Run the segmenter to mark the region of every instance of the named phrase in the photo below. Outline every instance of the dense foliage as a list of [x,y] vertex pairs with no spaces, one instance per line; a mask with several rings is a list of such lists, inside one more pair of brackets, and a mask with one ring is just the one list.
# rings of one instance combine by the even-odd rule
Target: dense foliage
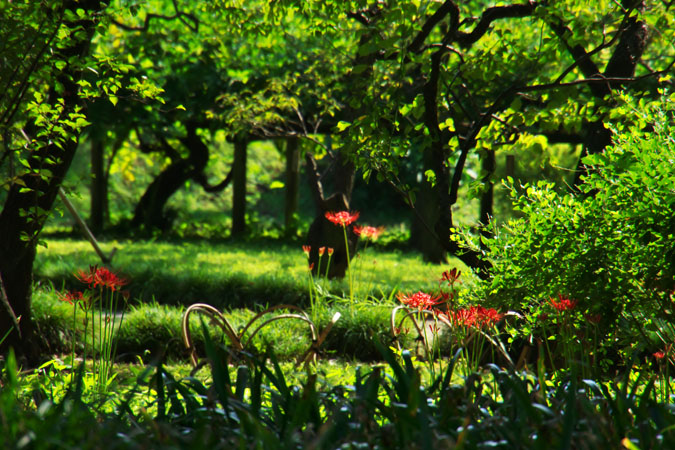
[[196,378],[177,379],[160,364],[140,375],[135,386],[112,403],[105,412],[83,397],[81,378],[65,395],[38,389],[34,396],[38,410],[25,409],[16,398],[22,389],[13,357],[8,358],[0,394],[0,440],[5,448],[51,448],[58,446],[97,448],[104,438],[107,448],[192,448],[196,446],[214,448],[248,447],[253,448],[411,448],[430,449],[442,447],[483,448],[549,448],[553,446],[588,449],[633,448],[671,448],[674,442],[671,429],[675,421],[675,414],[665,405],[655,402],[653,381],[640,390],[642,379],[627,375],[618,383],[600,384],[590,381],[560,380],[555,386],[529,374],[504,371],[493,365],[483,377],[472,375],[459,384],[453,379],[454,359],[449,363],[446,371],[426,385],[408,353],[404,352],[401,359],[378,345],[388,365],[358,370],[350,385],[338,386],[324,385],[316,374],[308,373],[298,385],[288,379],[273,358],[271,363],[254,359],[253,366],[239,366],[233,374],[227,366],[228,352],[207,339],[213,385],[209,387]]
[[608,338],[606,346],[616,346],[617,338],[622,347],[635,347],[642,351],[668,344],[673,338],[672,303],[675,289],[675,151],[673,117],[673,96],[667,96],[655,103],[626,101],[623,109],[632,114],[632,123],[618,123],[613,127],[614,143],[604,153],[585,157],[584,162],[590,171],[576,192],[558,192],[547,182],[521,186],[510,186],[521,217],[509,221],[495,231],[495,238],[486,242],[494,276],[484,293],[494,304],[504,308],[518,310],[534,320],[546,307],[549,298],[564,294],[578,301],[578,321],[588,322],[591,317],[598,316],[602,336]]

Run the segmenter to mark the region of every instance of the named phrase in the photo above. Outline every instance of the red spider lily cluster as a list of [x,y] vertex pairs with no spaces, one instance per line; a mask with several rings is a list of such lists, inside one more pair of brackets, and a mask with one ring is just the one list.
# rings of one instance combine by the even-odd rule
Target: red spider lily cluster
[[456,268],[454,268],[449,271],[444,271],[442,275],[442,277],[440,281],[441,283],[446,282],[450,285],[452,285],[457,281],[461,274],[461,271]]
[[[319,247],[318,252],[319,256],[323,256],[327,252],[329,256],[334,253],[334,249],[332,247],[328,247],[322,246],[323,247]],[[306,256],[309,258],[309,257],[311,250],[311,246],[309,245],[304,245],[303,244],[302,249]]]
[[59,295],[62,301],[64,301],[70,304],[78,303],[82,301],[86,298],[83,292],[81,291],[71,291],[64,293],[60,293]]
[[351,213],[348,211],[340,211],[338,212],[326,212],[325,215],[326,219],[338,226],[347,227],[358,219],[360,213],[358,211]]
[[549,298],[549,302],[557,311],[562,312],[573,310],[576,306],[578,300],[571,300],[566,296],[559,294],[557,302],[554,298]]
[[116,291],[129,282],[108,269],[104,267],[90,266],[88,271],[79,270],[75,276],[80,281],[88,285],[91,290],[97,287],[106,287],[113,291]]
[[397,296],[398,300],[408,307],[415,308],[419,310],[430,309],[439,304],[442,303],[441,295],[434,297],[427,293],[421,292],[423,291],[419,291],[411,295],[407,295],[400,292]]
[[63,293],[58,293],[61,300],[68,303],[72,305],[79,305],[82,310],[87,311],[90,309],[93,303],[91,293],[87,292],[77,291],[71,291]]
[[368,239],[376,240],[384,230],[384,227],[362,226],[355,225],[353,228],[354,233],[358,236]]
[[453,312],[449,311],[446,313],[438,313],[439,317],[446,320],[455,326],[461,326],[478,328],[491,327],[497,324],[502,319],[504,315],[493,308],[486,308],[482,306],[469,306],[471,307],[459,309]]

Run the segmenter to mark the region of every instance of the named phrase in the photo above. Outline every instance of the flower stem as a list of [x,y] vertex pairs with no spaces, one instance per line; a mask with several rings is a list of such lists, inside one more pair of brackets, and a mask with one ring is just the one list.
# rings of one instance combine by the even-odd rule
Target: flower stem
[[349,252],[349,248],[346,229],[346,226],[343,226],[343,232],[345,240],[346,257],[347,263],[347,268],[349,275],[349,283],[350,301],[350,305],[353,310],[354,304],[353,281],[352,275],[352,271]]

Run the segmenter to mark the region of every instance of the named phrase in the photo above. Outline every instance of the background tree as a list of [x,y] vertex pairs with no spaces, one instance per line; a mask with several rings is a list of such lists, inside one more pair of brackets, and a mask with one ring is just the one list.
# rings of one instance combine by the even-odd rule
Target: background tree
[[[405,197],[409,205],[415,208],[415,192],[423,192],[435,205],[435,213],[418,214],[439,245],[487,277],[488,264],[476,252],[462,248],[461,239],[455,234],[452,207],[457,203],[460,186],[466,181],[465,167],[472,153],[480,158],[482,171],[473,190],[482,196],[481,221],[486,222],[492,215],[492,189],[497,150],[522,145],[537,134],[559,141],[583,142],[587,153],[600,150],[609,142],[602,123],[613,111],[612,94],[618,89],[628,89],[641,95],[657,95],[656,86],[673,65],[672,32],[663,26],[673,17],[669,5],[659,2],[597,2],[590,6],[573,1],[551,3],[530,1],[494,6],[482,1],[462,2],[447,1],[433,3],[399,2],[395,4],[379,3],[364,7],[362,2],[331,3],[332,7],[310,11],[320,23],[330,22],[336,27],[356,26],[355,34],[361,37],[349,70],[369,76],[348,78],[352,85],[345,103],[368,112],[342,125],[344,142],[351,146],[354,159],[368,177],[371,173],[387,181]],[[422,152],[423,183],[428,187],[403,182],[405,163],[413,152]]]

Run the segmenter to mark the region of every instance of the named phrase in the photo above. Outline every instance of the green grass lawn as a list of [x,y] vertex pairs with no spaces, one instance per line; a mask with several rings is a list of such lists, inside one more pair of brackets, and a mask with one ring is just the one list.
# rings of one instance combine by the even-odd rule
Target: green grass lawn
[[[356,284],[354,305],[347,300],[349,288],[345,280],[317,280],[326,293],[320,307],[311,311],[308,292],[309,278],[305,256],[301,248],[277,242],[254,243],[164,242],[142,242],[124,241],[101,244],[107,254],[116,248],[112,268],[129,279],[130,301],[120,333],[118,353],[125,361],[134,360],[136,355],[164,355],[183,361],[187,356],[181,337],[181,318],[185,307],[198,302],[208,303],[224,312],[237,329],[264,307],[281,304],[299,305],[310,312],[320,331],[326,326],[335,312],[343,314],[322,346],[325,357],[339,357],[371,362],[380,358],[370,338],[376,335],[384,344],[391,340],[389,319],[392,306],[397,304],[395,292],[436,291],[441,271],[456,266],[468,272],[459,261],[443,266],[424,263],[417,254],[369,248],[357,255],[354,265]],[[74,273],[98,263],[96,254],[87,241],[51,239],[39,250],[35,267],[37,286],[34,296],[34,315],[46,348],[51,352],[66,352],[70,347],[72,307],[58,299],[58,293],[65,289],[83,289]],[[271,346],[280,360],[291,360],[310,345],[308,328],[299,321],[278,321],[264,328],[251,343],[261,352]],[[466,288],[470,287],[470,278],[464,275]],[[83,327],[78,323],[79,334]]]
[[[197,302],[207,302],[219,308],[253,307],[286,303],[304,305],[308,303],[308,278],[306,260],[300,247],[272,241],[261,243],[225,243],[195,242],[181,243],[141,241],[115,241],[101,244],[105,253],[117,248],[111,267],[128,278],[132,302],[155,301],[160,304],[187,305]],[[464,265],[459,260],[452,260],[446,267],[424,263],[418,254],[395,251],[380,251],[369,247],[366,252],[357,254],[353,267],[357,282],[355,288],[360,298],[388,299],[396,291],[437,290],[441,272],[451,267],[457,267],[468,273]],[[39,248],[35,267],[35,279],[40,283],[51,283],[57,288],[78,288],[78,283],[73,274],[79,269],[85,269],[101,262],[88,242],[80,240],[47,240],[47,248]],[[327,282],[327,287],[333,295],[343,296],[349,289],[345,280]]]

